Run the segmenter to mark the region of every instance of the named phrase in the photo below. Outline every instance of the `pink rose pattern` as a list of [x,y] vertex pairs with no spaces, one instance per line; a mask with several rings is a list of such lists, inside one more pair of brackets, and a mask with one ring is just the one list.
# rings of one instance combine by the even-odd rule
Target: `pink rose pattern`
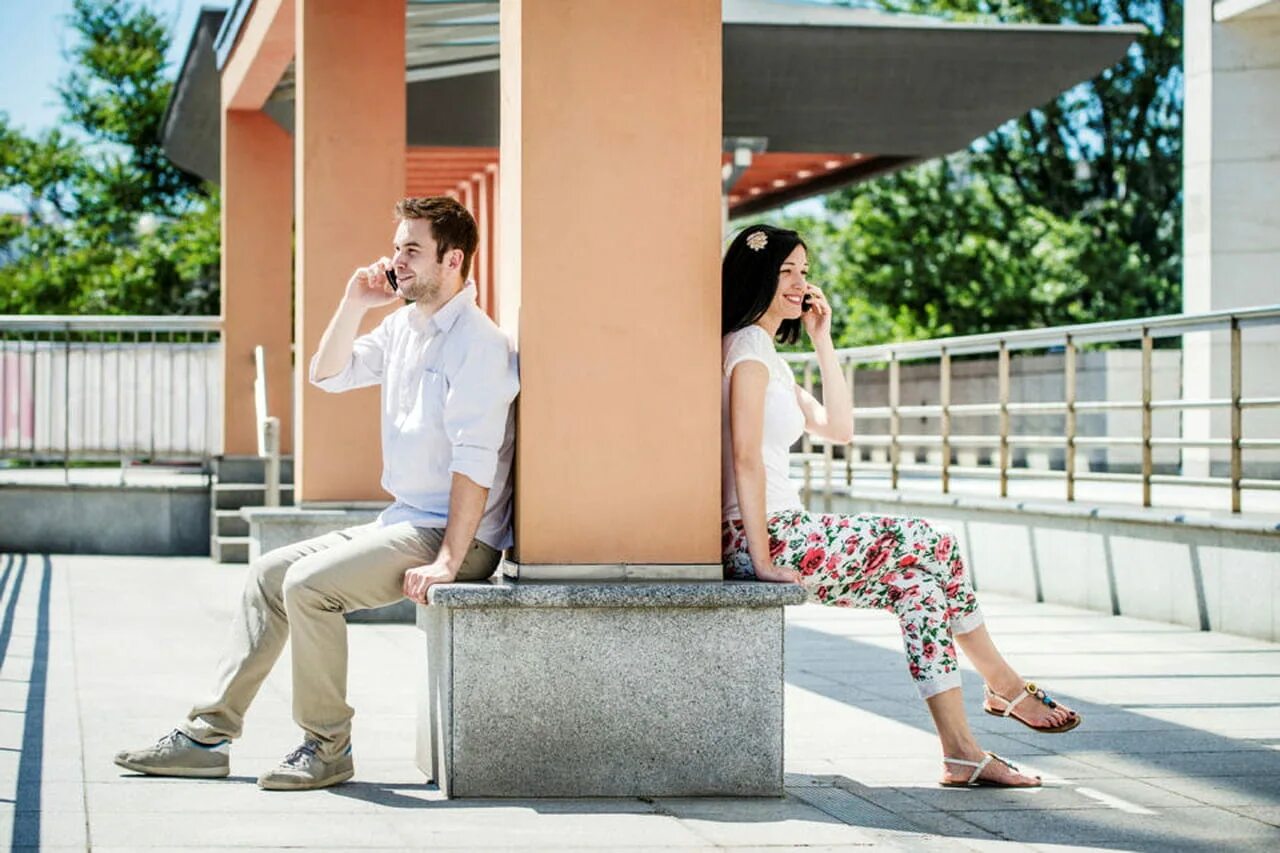
[[[910,673],[917,682],[929,682],[959,669],[950,625],[956,617],[973,613],[978,608],[975,593],[952,534],[937,529],[924,520],[874,515],[847,516],[791,510],[773,514],[768,520],[771,555],[777,564],[800,570],[803,584],[812,598],[826,605],[886,609],[899,617]],[[741,520],[726,520],[722,529],[723,564],[726,579],[754,579]]]

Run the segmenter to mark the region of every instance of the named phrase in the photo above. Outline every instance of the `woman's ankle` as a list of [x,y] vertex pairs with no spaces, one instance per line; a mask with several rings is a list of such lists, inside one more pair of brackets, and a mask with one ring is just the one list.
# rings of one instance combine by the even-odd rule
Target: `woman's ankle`
[[987,687],[997,696],[1007,701],[1016,697],[1023,689],[1025,682],[1016,671],[1008,668],[1007,672],[1002,673],[996,677],[986,681]]

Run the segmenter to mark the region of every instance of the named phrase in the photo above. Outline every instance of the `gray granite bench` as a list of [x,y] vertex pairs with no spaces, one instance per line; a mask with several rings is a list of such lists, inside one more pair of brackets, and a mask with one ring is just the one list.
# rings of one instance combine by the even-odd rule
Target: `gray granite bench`
[[796,586],[749,582],[532,582],[497,578],[485,583],[440,585],[431,589],[428,606],[418,606],[417,625],[426,634],[427,670],[419,692],[417,764],[450,797],[778,796],[782,794],[784,606],[803,602],[804,592]]

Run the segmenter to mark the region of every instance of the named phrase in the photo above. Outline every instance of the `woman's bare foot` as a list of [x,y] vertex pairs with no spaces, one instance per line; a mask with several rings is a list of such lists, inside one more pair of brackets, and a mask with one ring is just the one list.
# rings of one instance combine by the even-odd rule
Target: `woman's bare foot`
[[1056,733],[1067,731],[1079,725],[1081,719],[1076,712],[1056,702],[1032,682],[1017,682],[998,686],[987,685],[985,692],[984,709],[986,713],[998,716],[1010,716],[1032,729]]
[[[1004,787],[1040,787],[1042,783],[1040,777],[1022,773],[1016,767],[1000,757],[990,753],[966,750],[964,755],[944,759],[944,773],[940,783],[949,787],[975,785],[982,785]],[[981,770],[976,780],[969,783],[974,771],[989,755],[991,759]]]

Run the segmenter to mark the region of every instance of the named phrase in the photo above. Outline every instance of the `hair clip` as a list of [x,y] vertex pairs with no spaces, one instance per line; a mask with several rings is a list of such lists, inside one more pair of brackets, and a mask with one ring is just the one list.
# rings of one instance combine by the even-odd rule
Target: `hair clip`
[[762,231],[757,231],[746,237],[746,243],[747,247],[756,252],[761,251],[767,245],[768,239],[767,234]]

